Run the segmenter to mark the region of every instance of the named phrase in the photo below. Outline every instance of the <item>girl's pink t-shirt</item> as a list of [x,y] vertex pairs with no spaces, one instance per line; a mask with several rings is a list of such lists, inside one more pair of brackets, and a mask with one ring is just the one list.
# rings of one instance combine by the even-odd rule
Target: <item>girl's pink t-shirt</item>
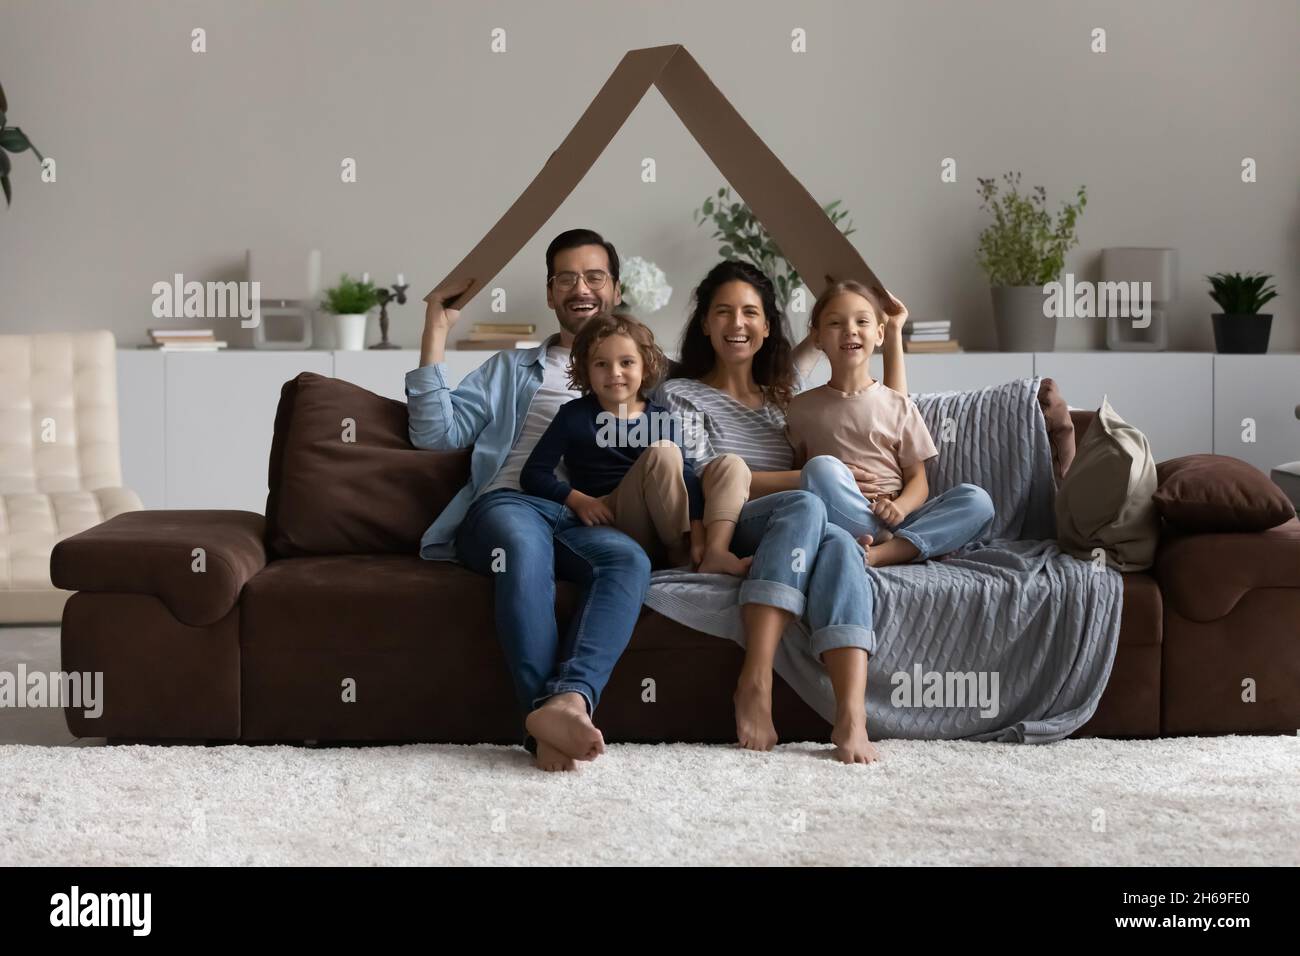
[[903,487],[903,468],[936,456],[938,452],[920,412],[910,399],[877,381],[861,393],[847,394],[827,384],[801,392],[792,399],[786,411],[786,434],[795,454],[794,467],[799,468],[814,456],[827,455],[861,465],[869,471],[882,476],[888,493],[893,494]]

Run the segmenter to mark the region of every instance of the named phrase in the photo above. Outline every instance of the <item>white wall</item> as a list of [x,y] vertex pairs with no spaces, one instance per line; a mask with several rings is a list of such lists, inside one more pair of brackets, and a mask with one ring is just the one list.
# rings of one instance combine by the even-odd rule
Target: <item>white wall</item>
[[[0,212],[0,331],[110,327],[124,345],[145,341],[154,282],[178,272],[200,280],[239,278],[246,245],[315,244],[324,249],[326,272],[407,273],[417,300],[396,312],[394,338],[408,347],[418,343],[422,295],[470,248],[530,181],[627,49],[672,42],[684,43],[748,120],[819,199],[841,198],[854,215],[863,255],[919,317],[950,317],[967,346],[994,347],[987,284],[973,261],[981,215],[974,179],[1014,168],[1047,187],[1053,206],[1085,182],[1091,194],[1070,268],[1088,277],[1106,245],[1173,245],[1181,252],[1182,297],[1174,310],[1170,349],[1212,349],[1205,272],[1259,269],[1277,274],[1273,349],[1300,349],[1300,203],[1299,20],[1295,0],[1109,0],[1087,3],[1056,0],[729,3],[459,2],[90,2],[7,0],[0,18],[0,75],[16,122],[58,163],[58,183],[43,184],[31,155],[14,156],[14,206]],[[658,261],[676,289],[672,303],[650,321],[660,336],[675,340],[692,286],[716,258],[716,245],[692,224],[691,211],[721,178],[653,91],[573,195],[497,281],[509,294],[509,320],[554,323],[544,308],[542,252],[553,233],[580,224],[603,230],[622,250]],[[1100,324],[1064,322],[1058,348],[1101,345]],[[345,155],[358,158],[359,183],[341,184],[338,165]],[[507,29],[508,53],[489,53],[491,28]],[[658,183],[640,183],[640,159],[657,159]],[[939,162],[958,159],[958,183],[940,183]],[[1243,156],[1258,160],[1259,182],[1239,181]],[[790,30],[807,30],[809,53],[790,53]],[[190,53],[190,30],[207,29],[208,53]],[[1090,53],[1090,30],[1107,29],[1108,53]],[[247,336],[226,319],[221,334],[237,344]],[[466,317],[492,320],[483,298]]]

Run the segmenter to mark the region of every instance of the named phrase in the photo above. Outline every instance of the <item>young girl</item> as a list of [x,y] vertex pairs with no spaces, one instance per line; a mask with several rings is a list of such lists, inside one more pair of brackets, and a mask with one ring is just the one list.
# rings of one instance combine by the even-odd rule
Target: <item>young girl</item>
[[[689,564],[701,571],[745,575],[752,559],[741,559],[730,553],[731,532],[748,497],[750,474],[739,458],[725,468],[709,469],[701,482],[683,451],[684,425],[667,410],[645,398],[664,373],[667,362],[646,325],[626,315],[591,318],[574,339],[569,370],[570,385],[584,395],[561,406],[521,470],[520,482],[523,492],[565,503],[586,525],[609,524],[641,543],[653,560],[667,558],[672,567]],[[555,469],[563,461],[569,480],[557,479]],[[710,534],[707,528],[724,522]]]
[[[828,384],[802,392],[791,401],[787,411],[787,435],[795,452],[795,467],[801,469],[801,485],[825,502],[828,520],[852,533],[866,549],[866,564],[876,566],[923,561],[956,550],[978,538],[989,526],[995,513],[988,493],[973,484],[961,484],[931,499],[923,463],[938,454],[927,427],[913,401],[872,379],[867,366],[872,352],[883,342],[884,322],[868,289],[854,280],[833,283],[815,304],[809,323],[818,348],[828,356],[832,372]],[[873,500],[864,497],[845,461],[853,462],[885,478],[884,491]]]

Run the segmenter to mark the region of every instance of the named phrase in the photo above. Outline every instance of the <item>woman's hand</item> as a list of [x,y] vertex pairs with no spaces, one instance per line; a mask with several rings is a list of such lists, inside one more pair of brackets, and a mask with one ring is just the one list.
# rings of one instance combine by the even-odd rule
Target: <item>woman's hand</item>
[[575,489],[567,497],[565,503],[586,526],[601,525],[611,525],[614,520],[613,514],[603,500],[585,494]]
[[844,462],[853,476],[862,494],[867,498],[875,498],[886,493],[885,476],[876,474],[868,470],[861,464],[845,460]]

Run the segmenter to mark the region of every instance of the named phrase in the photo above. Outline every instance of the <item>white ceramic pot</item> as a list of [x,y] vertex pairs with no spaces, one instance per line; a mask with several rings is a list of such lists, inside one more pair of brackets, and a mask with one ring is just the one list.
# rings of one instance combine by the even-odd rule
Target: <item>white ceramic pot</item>
[[367,326],[368,314],[336,314],[333,318],[333,322],[335,341],[335,347],[340,350],[355,351],[364,349]]

